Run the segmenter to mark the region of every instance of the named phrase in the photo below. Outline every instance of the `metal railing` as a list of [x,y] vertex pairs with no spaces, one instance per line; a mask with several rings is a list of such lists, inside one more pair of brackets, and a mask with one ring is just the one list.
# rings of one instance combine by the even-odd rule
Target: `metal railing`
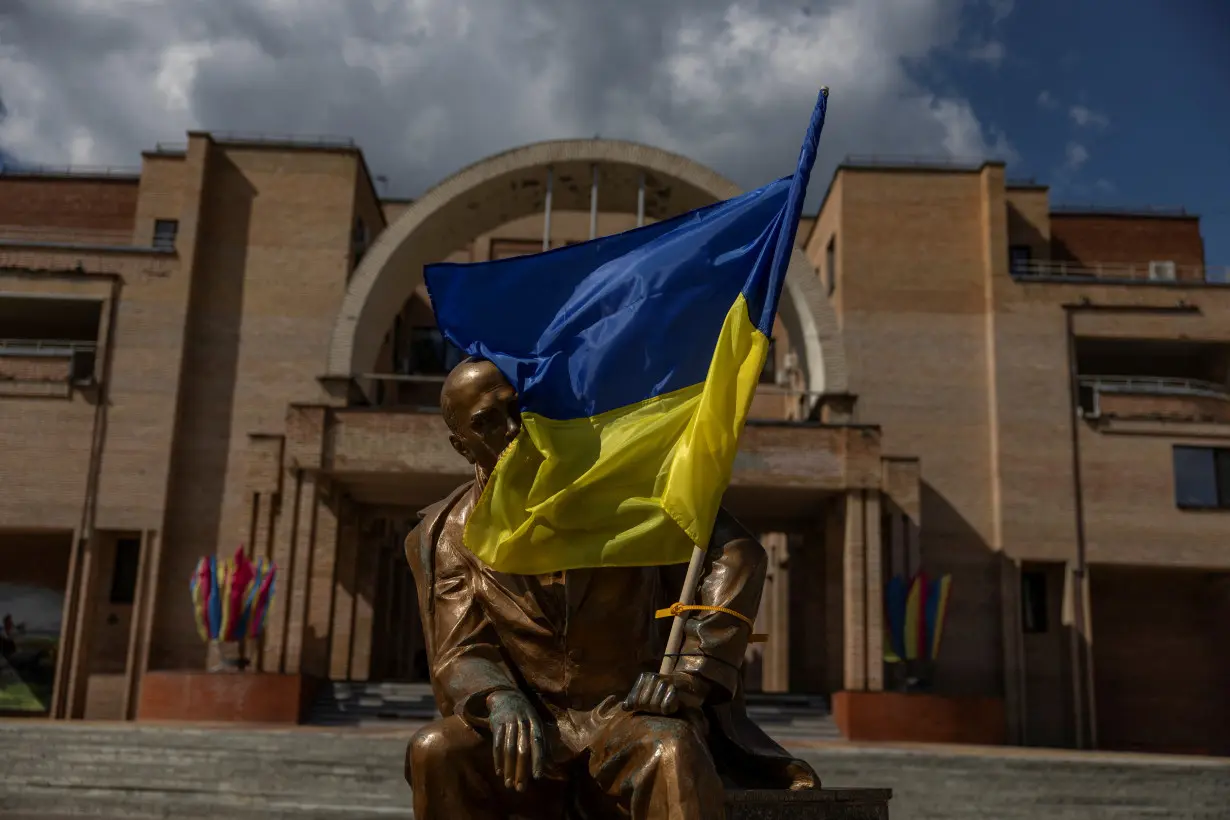
[[1080,384],[1099,392],[1147,395],[1201,396],[1230,400],[1230,386],[1204,380],[1163,377],[1088,376],[1080,378]]
[[1049,210],[1052,214],[1075,215],[1110,215],[1167,216],[1178,217],[1191,215],[1186,209],[1180,206],[1117,206],[1099,205],[1095,203],[1070,203],[1051,206]]
[[97,343],[73,340],[35,339],[6,339],[0,338],[0,356],[63,357],[71,356],[77,352],[86,353],[95,352],[97,348]]
[[264,144],[280,144],[307,147],[338,148],[357,148],[357,143],[353,138],[331,135],[312,135],[230,131],[216,131],[209,134],[216,142]]
[[1159,269],[1148,262],[1133,264],[1087,264],[1074,262],[1043,260],[1031,260],[1010,264],[1010,274],[1017,279],[1082,278],[1124,282],[1199,282],[1217,284],[1230,284],[1230,266],[1211,266],[1177,265],[1173,267],[1173,277],[1160,275]]
[[[805,421],[816,404],[826,395],[822,392],[798,389],[770,382],[758,384],[755,396],[777,396],[798,404],[788,409],[789,415],[780,419],[749,419],[749,423],[789,423]],[[405,374],[368,372],[354,377],[361,383],[383,386],[369,396],[373,404],[383,404],[385,397],[384,384],[392,384],[394,390],[400,385],[443,385],[446,374]],[[414,393],[413,400],[406,402],[395,401],[391,408],[428,413],[440,413],[439,404],[423,404],[424,394]]]
[[879,168],[901,168],[975,170],[990,162],[1003,162],[1003,158],[968,156],[964,157],[913,155],[852,154],[845,157],[841,164],[850,167]]
[[108,166],[29,164],[18,164],[0,165],[0,176],[58,176],[128,178],[139,178],[141,169],[128,166]]

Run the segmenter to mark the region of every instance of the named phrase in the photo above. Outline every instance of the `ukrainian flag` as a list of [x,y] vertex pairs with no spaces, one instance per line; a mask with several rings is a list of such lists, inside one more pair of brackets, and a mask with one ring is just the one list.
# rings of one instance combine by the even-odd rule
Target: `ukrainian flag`
[[501,457],[469,519],[464,536],[466,547],[494,570],[516,574],[538,574],[585,567],[662,565],[689,561],[694,545],[707,546],[763,364],[826,111],[827,91],[820,92],[794,174],[745,195],[642,228],[537,255],[475,264],[429,265],[425,281],[443,335],[469,355],[490,360],[519,392],[523,430]]

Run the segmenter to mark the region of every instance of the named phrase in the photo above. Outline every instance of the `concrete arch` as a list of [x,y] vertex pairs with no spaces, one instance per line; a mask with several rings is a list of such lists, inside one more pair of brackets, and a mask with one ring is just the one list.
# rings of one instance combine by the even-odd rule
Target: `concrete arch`
[[[641,144],[610,140],[564,140],[537,143],[503,152],[462,169],[427,192],[379,236],[352,276],[331,335],[327,375],[340,378],[370,372],[395,314],[422,281],[424,265],[443,258],[472,239],[507,222],[543,210],[548,169],[554,174],[552,210],[589,210],[591,166],[598,165],[600,175],[599,206],[602,211],[636,212],[640,175],[645,174],[645,215],[659,220],[742,193],[737,186],[710,169],[683,156]],[[780,316],[790,336],[810,392],[843,393],[847,391],[845,357],[836,318],[813,268],[798,248],[792,254]]]

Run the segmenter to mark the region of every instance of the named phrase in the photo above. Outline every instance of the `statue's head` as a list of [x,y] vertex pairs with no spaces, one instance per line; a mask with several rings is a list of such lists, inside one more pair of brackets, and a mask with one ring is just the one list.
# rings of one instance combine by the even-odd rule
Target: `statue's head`
[[441,393],[441,408],[446,422],[451,432],[450,441],[455,450],[485,474],[490,474],[503,450],[514,440],[521,426],[517,393],[494,365],[486,360],[467,358],[455,367],[446,377]]

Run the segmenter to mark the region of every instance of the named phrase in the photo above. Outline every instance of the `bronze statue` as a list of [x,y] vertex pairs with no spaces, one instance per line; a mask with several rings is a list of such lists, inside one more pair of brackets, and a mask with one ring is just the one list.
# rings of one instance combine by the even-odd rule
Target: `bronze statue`
[[[650,820],[709,820],[723,817],[725,785],[749,788],[819,789],[812,767],[790,756],[747,718],[743,700],[741,669],[751,622],[720,611],[703,611],[687,620],[684,644],[672,674],[659,675],[666,621],[655,621],[655,611],[678,600],[685,567],[601,568],[538,576],[495,573],[461,544],[465,522],[501,452],[519,433],[518,396],[490,362],[466,360],[449,374],[440,399],[453,447],[474,466],[476,479],[420,513],[421,520],[404,544],[415,577],[434,694],[443,718],[419,730],[408,745],[406,767],[418,820],[524,817],[562,818],[579,809],[587,816],[619,816]],[[723,510],[715,526],[697,596],[699,603],[756,617],[768,561],[761,545]]]

